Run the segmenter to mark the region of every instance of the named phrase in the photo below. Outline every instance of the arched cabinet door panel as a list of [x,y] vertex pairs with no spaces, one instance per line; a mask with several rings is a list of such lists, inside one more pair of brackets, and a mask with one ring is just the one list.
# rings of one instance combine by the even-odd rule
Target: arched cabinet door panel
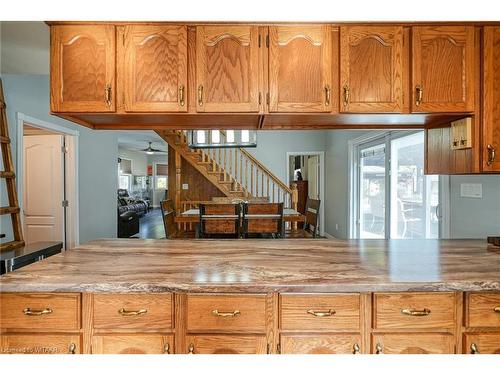
[[303,335],[297,334],[281,334],[281,354],[360,354],[361,350],[361,339],[360,335],[352,334],[307,334]]
[[310,25],[306,26],[269,26],[269,91],[270,99],[269,112],[331,112],[333,100],[332,91],[332,33],[330,25]]
[[211,26],[196,26],[196,108],[198,112],[259,112],[259,32],[257,26],[241,25],[215,25]]
[[412,112],[461,112],[474,110],[475,43],[474,26],[417,26],[412,28]]
[[185,353],[190,354],[267,354],[267,346],[266,337],[262,335],[239,335],[221,334],[219,335],[190,335],[186,336],[186,348]]
[[104,334],[94,335],[92,338],[92,354],[174,354],[173,341],[173,336],[164,336],[160,334],[121,334],[113,333],[111,334]]
[[403,104],[404,86],[405,62],[403,45],[404,41],[403,26],[347,26],[341,28],[340,112],[367,112],[371,113],[384,112],[403,112]]
[[455,353],[454,335],[441,333],[389,333],[385,334],[381,333],[372,335],[372,354],[453,354]]
[[129,25],[124,28],[124,58],[123,77],[125,100],[125,111],[130,112],[187,112],[187,26],[179,26]]
[[116,107],[115,68],[115,27],[110,25],[59,25],[51,27],[51,111],[56,112],[114,112]]

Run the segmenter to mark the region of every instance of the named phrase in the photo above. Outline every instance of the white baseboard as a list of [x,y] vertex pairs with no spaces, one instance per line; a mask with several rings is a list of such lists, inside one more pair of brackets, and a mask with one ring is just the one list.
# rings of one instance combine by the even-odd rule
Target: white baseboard
[[335,237],[330,234],[326,232],[324,232],[324,237],[328,238],[329,239],[336,239],[336,237]]

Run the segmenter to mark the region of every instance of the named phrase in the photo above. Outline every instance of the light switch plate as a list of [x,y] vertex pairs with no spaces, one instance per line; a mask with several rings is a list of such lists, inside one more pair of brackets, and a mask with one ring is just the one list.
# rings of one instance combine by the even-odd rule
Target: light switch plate
[[460,195],[461,197],[472,198],[481,198],[483,197],[482,190],[482,184],[480,183],[461,183],[460,186]]
[[188,190],[189,189],[189,185],[185,183],[183,184],[182,185],[182,189],[184,190]]

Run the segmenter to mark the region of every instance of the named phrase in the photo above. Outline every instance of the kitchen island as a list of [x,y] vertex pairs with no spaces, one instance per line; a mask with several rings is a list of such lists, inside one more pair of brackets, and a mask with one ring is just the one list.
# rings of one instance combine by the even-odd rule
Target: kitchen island
[[0,278],[2,352],[107,353],[450,353],[500,353],[500,250],[480,240],[355,240],[349,241],[327,240],[172,240],[105,239],[91,242]]

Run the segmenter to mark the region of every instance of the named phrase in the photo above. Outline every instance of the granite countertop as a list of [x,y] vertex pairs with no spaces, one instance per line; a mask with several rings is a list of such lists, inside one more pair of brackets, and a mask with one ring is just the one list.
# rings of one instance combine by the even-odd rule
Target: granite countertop
[[168,240],[104,239],[91,242],[0,277],[0,291],[7,292],[239,292],[366,292],[389,291],[474,291],[489,290],[500,291],[500,250],[480,240],[300,240]]

